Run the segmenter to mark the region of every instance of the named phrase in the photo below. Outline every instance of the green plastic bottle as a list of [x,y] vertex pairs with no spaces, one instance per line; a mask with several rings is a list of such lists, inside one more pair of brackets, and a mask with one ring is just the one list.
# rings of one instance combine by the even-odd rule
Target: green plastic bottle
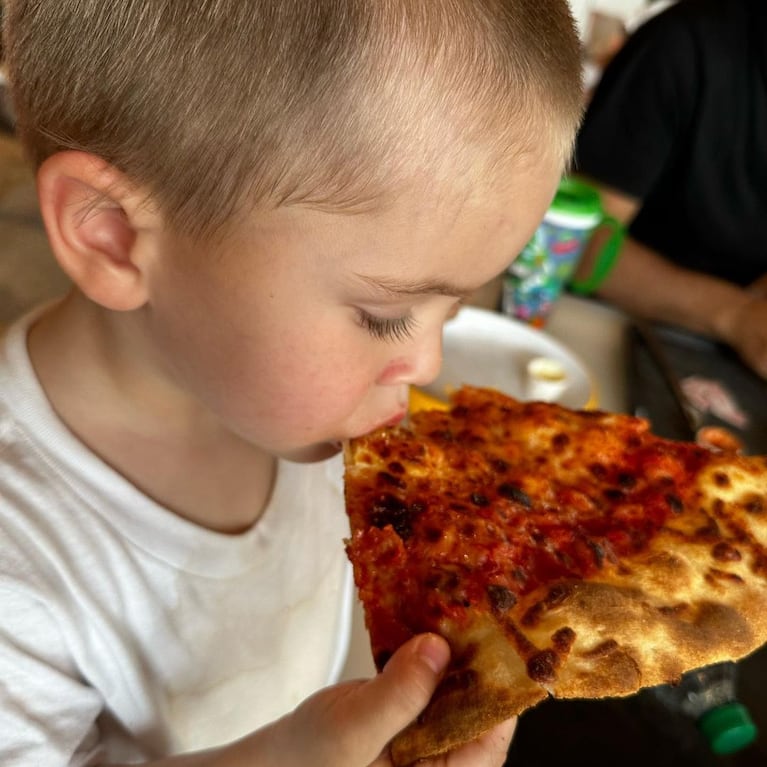
[[678,711],[694,720],[699,730],[713,752],[719,755],[728,755],[741,750],[754,742],[757,736],[757,729],[746,706],[737,700],[737,666],[729,661],[703,667],[685,674],[677,685],[665,685],[655,689],[656,695],[662,704],[671,711]]

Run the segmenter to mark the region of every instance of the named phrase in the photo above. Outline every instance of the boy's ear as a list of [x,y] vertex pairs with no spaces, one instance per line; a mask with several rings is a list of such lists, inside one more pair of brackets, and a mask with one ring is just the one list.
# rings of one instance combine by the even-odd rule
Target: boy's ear
[[55,154],[44,161],[37,173],[37,184],[40,207],[52,250],[63,270],[80,290],[93,301],[109,309],[123,311],[139,308],[147,301],[146,266],[151,254],[153,216],[144,208],[145,197],[129,185],[123,175],[109,164],[90,154],[78,151],[64,151]]

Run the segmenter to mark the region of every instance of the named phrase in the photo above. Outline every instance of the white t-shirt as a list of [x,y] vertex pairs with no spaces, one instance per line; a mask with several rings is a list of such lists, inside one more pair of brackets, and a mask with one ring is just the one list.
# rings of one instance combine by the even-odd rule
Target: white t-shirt
[[343,510],[341,459],[310,465],[280,463],[272,498],[257,525],[241,535],[223,535],[197,526],[154,503],[81,444],[54,414],[35,376],[26,351],[27,318],[10,329],[0,348],[0,764],[49,767],[140,761],[228,742],[289,711],[313,691],[338,679],[349,641],[351,578],[341,539],[349,532]]

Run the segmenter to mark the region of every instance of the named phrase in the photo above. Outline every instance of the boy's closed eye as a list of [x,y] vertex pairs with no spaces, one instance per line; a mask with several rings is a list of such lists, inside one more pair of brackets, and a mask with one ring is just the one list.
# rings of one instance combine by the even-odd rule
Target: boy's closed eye
[[[374,338],[378,340],[397,342],[401,342],[411,339],[420,325],[417,319],[412,315],[412,310],[408,310],[395,317],[383,317],[360,307],[356,307],[357,323]],[[455,300],[444,317],[445,321],[453,318],[467,301],[462,297]]]
[[409,313],[399,317],[391,318],[385,318],[376,316],[363,309],[357,308],[357,320],[360,326],[366,330],[372,337],[378,340],[401,342],[410,339],[418,324],[417,320]]

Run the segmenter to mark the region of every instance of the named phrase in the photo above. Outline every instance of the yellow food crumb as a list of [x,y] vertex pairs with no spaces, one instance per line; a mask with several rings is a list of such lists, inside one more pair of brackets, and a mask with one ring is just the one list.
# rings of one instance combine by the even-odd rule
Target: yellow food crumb
[[427,393],[421,389],[411,386],[409,392],[409,399],[408,408],[410,413],[426,410],[448,410],[449,406],[447,402]]

